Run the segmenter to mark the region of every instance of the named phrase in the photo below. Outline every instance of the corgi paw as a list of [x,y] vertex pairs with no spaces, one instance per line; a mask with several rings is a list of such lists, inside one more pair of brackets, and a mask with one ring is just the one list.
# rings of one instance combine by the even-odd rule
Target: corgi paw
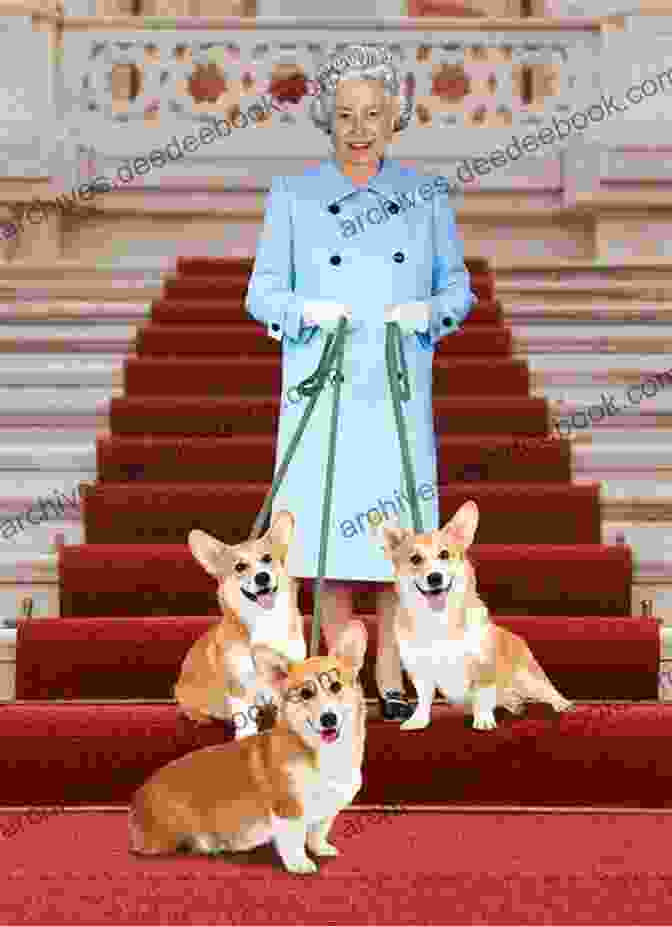
[[405,731],[419,730],[427,728],[430,723],[430,718],[427,716],[414,714],[400,725],[400,730]]
[[325,841],[316,845],[308,844],[308,848],[315,856],[322,857],[335,857],[340,855],[340,850],[328,842]]
[[304,858],[287,862],[284,865],[288,872],[299,874],[313,874],[318,872],[318,868],[316,864],[306,856]]
[[474,717],[473,728],[477,730],[490,730],[495,729],[497,726],[492,710],[478,713]]

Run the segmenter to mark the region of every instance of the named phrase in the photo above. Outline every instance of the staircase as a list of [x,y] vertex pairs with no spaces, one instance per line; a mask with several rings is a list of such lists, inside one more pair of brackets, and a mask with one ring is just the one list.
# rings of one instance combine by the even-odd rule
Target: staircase
[[[241,303],[251,265],[224,259],[183,259],[137,338],[136,356],[126,359],[124,393],[110,402],[110,434],[98,438],[97,484],[81,488],[86,543],[59,548],[60,620],[34,618],[18,621],[16,702],[1,707],[0,728],[17,773],[3,790],[5,804],[120,804],[155,767],[196,747],[228,740],[233,734],[226,724],[198,730],[177,716],[170,692],[187,648],[218,616],[214,585],[186,548],[188,531],[197,526],[232,543],[246,538],[270,482],[279,403],[280,349],[245,313]],[[530,396],[526,362],[512,356],[514,340],[504,321],[487,267],[470,265],[479,302],[459,334],[442,341],[434,361],[442,523],[469,497],[478,502],[483,517],[473,552],[481,593],[498,622],[525,636],[558,689],[581,702],[573,715],[557,716],[533,705],[521,719],[501,715],[498,729],[485,738],[448,705],[436,704],[433,726],[406,739],[378,718],[371,661],[378,631],[371,617],[373,584],[363,584],[354,606],[369,628],[370,648],[363,676],[370,714],[365,783],[358,806],[395,803],[443,805],[666,806],[664,743],[672,728],[669,706],[656,703],[662,635],[656,618],[631,616],[632,557],[626,545],[602,545],[599,485],[572,485],[568,441],[539,441],[523,461],[511,452],[515,436],[544,438],[549,418],[546,399]],[[301,590],[302,611],[312,612],[312,583]],[[626,784],[615,772],[634,757],[638,759]],[[473,778],[474,756],[480,756],[482,774]]]

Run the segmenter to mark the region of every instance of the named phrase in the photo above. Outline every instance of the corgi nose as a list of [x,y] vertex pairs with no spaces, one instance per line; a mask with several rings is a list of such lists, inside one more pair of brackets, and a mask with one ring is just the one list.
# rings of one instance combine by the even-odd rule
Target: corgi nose
[[255,577],[255,581],[259,586],[263,586],[270,585],[270,574],[267,572],[258,572]]
[[329,711],[322,714],[320,718],[320,722],[323,728],[331,729],[336,727],[338,723],[337,715],[333,712]]
[[427,581],[428,585],[433,586],[440,586],[443,581],[443,577],[441,573],[437,572],[433,572],[427,576]]

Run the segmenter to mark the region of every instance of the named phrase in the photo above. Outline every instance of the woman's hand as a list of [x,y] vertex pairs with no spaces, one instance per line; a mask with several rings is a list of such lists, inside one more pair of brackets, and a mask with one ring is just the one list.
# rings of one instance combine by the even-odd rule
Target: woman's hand
[[318,326],[326,332],[335,332],[341,317],[345,317],[351,327],[352,313],[348,305],[330,301],[317,300],[305,302],[302,314],[304,325],[309,326]]
[[400,326],[403,335],[409,335],[417,332],[422,333],[428,331],[430,320],[430,307],[426,302],[417,301],[409,303],[388,305],[384,308],[384,322],[397,322]]

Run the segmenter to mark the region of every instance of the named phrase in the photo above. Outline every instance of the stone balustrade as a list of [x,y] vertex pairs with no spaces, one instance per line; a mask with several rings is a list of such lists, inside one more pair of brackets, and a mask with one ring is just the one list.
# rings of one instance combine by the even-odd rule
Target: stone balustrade
[[387,20],[383,30],[373,21],[290,22],[279,20],[153,19],[145,17],[122,20],[65,19],[62,38],[61,81],[66,134],[74,143],[79,174],[108,176],[113,165],[166,145],[173,136],[198,135],[200,126],[211,126],[215,118],[226,119],[243,128],[243,113],[262,98],[273,98],[273,108],[247,129],[230,134],[223,142],[198,149],[184,159],[147,176],[141,183],[150,187],[171,178],[213,176],[235,179],[241,170],[248,173],[251,159],[309,160],[324,157],[329,151],[327,139],[313,128],[308,111],[315,70],[330,51],[352,41],[388,41],[405,80],[415,85],[415,121],[395,145],[396,157],[423,161],[444,170],[464,157],[492,149],[551,120],[599,100],[602,25],[599,21],[552,22],[541,20],[482,21],[446,20]]
[[[106,215],[168,209],[171,190],[263,190],[276,173],[295,173],[330,153],[330,142],[309,120],[309,107],[316,69],[330,52],[352,42],[388,42],[405,80],[415,87],[415,112],[411,126],[394,141],[393,157],[461,179],[481,223],[497,208],[509,215],[512,197],[526,210],[570,210],[606,188],[602,173],[632,176],[643,170],[663,177],[670,159],[631,149],[634,131],[640,147],[665,129],[670,97],[661,85],[656,98],[597,124],[584,123],[562,139],[553,131],[533,155],[522,141],[590,109],[635,71],[641,80],[656,66],[660,72],[671,35],[641,23],[630,32],[628,17],[551,19],[534,18],[440,19],[402,17],[381,19],[101,16],[71,15],[95,4],[87,0],[70,0],[65,16],[55,0],[40,6],[0,0],[0,67],[4,69],[5,106],[0,108],[0,120],[7,156],[0,171],[0,221],[8,221],[17,204],[51,198],[105,176],[125,195],[100,195],[97,205]],[[83,215],[45,215],[44,223],[23,230],[15,241],[0,241],[0,261],[57,259],[81,246]],[[151,152],[164,151],[174,139],[201,138],[206,130],[210,143],[196,143],[178,158],[150,158]],[[488,158],[503,149],[508,155],[482,173],[458,169],[465,159]],[[583,212],[572,219],[582,240],[577,253],[589,254],[598,234],[584,228]],[[633,50],[648,41],[648,67],[623,61],[630,39]],[[212,127],[227,119],[235,129],[212,139]],[[139,160],[144,166],[119,177],[119,167]],[[654,28],[657,17],[642,17]],[[103,257],[100,244],[91,253]]]

